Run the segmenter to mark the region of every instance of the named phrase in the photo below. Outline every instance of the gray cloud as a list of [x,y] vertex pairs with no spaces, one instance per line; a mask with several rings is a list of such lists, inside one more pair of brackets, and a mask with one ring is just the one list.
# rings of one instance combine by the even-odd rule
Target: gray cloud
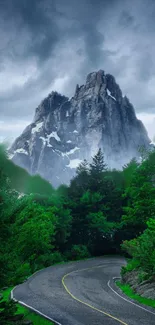
[[0,0],[0,115],[1,119],[7,122],[10,117],[27,120],[33,116],[35,108],[44,97],[54,88],[69,96],[73,95],[76,83],[84,83],[87,73],[101,68],[115,76],[123,91],[135,106],[137,112],[155,113],[155,62],[154,58],[155,54],[155,24],[154,20],[155,4],[154,0],[129,0],[77,0],[19,0]]
[[[83,0],[81,3],[73,0],[62,1],[62,0],[53,1],[47,0],[31,0],[31,2],[24,0],[6,0],[1,3],[1,15],[5,30],[9,22],[9,26],[13,28],[14,36],[10,32],[9,46],[11,47],[10,56],[14,56],[18,59],[34,55],[42,61],[46,60],[52,53],[57,43],[61,42],[65,39],[71,39],[75,37],[85,37],[86,47],[95,42],[97,46],[101,42],[99,33],[96,29],[96,21],[101,18],[101,13],[106,2],[105,0],[94,2],[95,1]],[[92,49],[89,48],[91,56]],[[93,22],[91,20],[94,15]],[[90,37],[91,33],[93,37]],[[22,44],[27,46],[21,46]]]
[[131,27],[134,23],[134,16],[133,16],[128,12],[125,10],[123,10],[120,15],[118,22],[120,25],[121,26],[123,26],[125,28]]

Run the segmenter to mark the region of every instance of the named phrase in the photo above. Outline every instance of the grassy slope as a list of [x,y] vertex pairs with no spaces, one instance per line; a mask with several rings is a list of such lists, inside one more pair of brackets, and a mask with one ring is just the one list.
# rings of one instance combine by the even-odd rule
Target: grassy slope
[[145,305],[150,306],[154,308],[155,308],[155,300],[150,299],[146,298],[143,297],[135,293],[134,292],[132,288],[127,284],[123,284],[119,281],[117,281],[116,284],[126,295],[132,299],[133,299]]
[[[18,308],[17,314],[23,314],[25,315],[25,319],[30,320],[32,321],[34,325],[49,325],[53,324],[54,325],[51,321],[49,321],[41,316],[36,314],[33,312],[32,312],[27,308],[26,308],[19,304],[17,304]],[[12,288],[8,288],[7,290],[3,291],[3,297],[5,298],[3,298],[6,302],[9,299]]]
[[27,194],[36,193],[46,196],[51,196],[54,192],[54,190],[51,184],[40,176],[38,175],[31,175],[23,168],[16,165],[9,159],[8,158],[4,145],[0,144],[0,168],[2,168],[3,172],[10,180],[10,184],[11,188],[21,193]]

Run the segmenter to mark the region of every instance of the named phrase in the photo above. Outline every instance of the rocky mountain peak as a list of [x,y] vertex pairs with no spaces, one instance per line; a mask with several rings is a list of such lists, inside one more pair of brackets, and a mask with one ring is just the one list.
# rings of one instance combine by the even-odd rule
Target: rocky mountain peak
[[36,109],[35,113],[34,122],[36,122],[41,119],[46,117],[50,113],[53,111],[53,112],[60,107],[64,102],[68,101],[68,97],[62,95],[55,91],[52,91],[40,104]]
[[52,91],[40,104],[36,109],[33,122],[25,129],[20,137],[16,139],[10,151],[13,161],[19,165],[25,168],[32,174],[38,173],[51,182],[55,187],[63,183],[68,183],[75,173],[75,169],[84,158],[90,161],[92,156],[96,154],[99,147],[104,153],[106,161],[110,168],[120,168],[134,157],[138,157],[138,150],[139,146],[149,147],[150,141],[142,122],[137,119],[134,108],[126,96],[123,97],[119,86],[112,75],[106,73],[102,70],[88,74],[85,84],[76,87],[74,96],[69,101],[68,97]]
[[86,82],[87,87],[92,87],[96,85],[101,86],[104,82],[105,84],[105,75],[103,70],[98,70],[100,71],[90,73],[87,75]]
[[84,96],[89,96],[90,94],[95,95],[99,95],[100,90],[102,86],[104,87],[105,83],[106,85],[104,71],[102,70],[97,71],[99,72],[93,72],[88,74],[86,78],[86,84],[79,87],[79,85],[76,86],[75,94],[74,96],[76,99],[81,98]]
[[122,102],[122,93],[119,86],[116,82],[114,77],[113,76],[109,74],[104,74],[106,73],[102,70],[98,70],[100,71],[90,73],[87,75],[85,84],[81,86],[77,85],[75,91],[75,96],[74,94],[75,99],[81,99],[85,97],[90,98],[90,96],[99,96],[104,97],[107,92],[109,96],[110,95],[120,103]]

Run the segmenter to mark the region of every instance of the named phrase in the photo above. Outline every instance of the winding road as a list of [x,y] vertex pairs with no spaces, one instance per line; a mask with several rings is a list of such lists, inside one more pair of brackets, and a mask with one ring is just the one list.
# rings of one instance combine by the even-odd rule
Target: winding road
[[130,325],[155,325],[155,310],[151,308],[134,303],[120,292],[116,287],[113,280],[114,277],[119,277],[121,266],[125,264],[125,260],[120,257],[100,257],[83,261],[73,262],[49,267],[36,273],[25,282],[15,288],[12,292],[12,297],[24,305],[28,306],[50,319],[55,321],[56,324],[61,325],[115,325],[119,324]]

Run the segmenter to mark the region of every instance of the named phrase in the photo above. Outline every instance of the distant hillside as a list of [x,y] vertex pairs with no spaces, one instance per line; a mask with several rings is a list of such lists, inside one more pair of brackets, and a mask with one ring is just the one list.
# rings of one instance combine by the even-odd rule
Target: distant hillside
[[45,180],[38,175],[31,176],[27,171],[20,167],[14,164],[9,158],[6,152],[4,145],[0,144],[0,173],[2,169],[4,173],[7,175],[10,180],[11,184],[10,184],[12,188],[21,193],[27,194],[36,193],[43,195],[51,195],[54,191],[52,187],[49,183],[49,182]]

